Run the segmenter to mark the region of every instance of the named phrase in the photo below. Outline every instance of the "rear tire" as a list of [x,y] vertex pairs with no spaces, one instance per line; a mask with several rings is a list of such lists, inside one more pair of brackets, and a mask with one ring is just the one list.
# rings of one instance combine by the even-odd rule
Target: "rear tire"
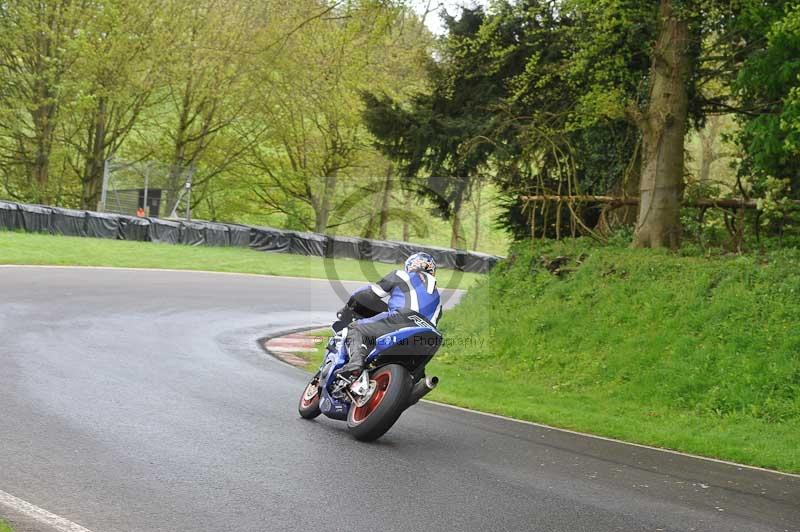
[[350,431],[357,440],[364,441],[373,441],[377,439],[390,429],[405,409],[412,386],[412,377],[406,368],[397,364],[390,364],[379,368],[370,375],[370,381],[376,382],[376,389],[368,402],[362,407],[352,405],[348,413],[347,425]]
[[298,407],[298,411],[301,417],[305,419],[312,419],[320,415],[321,411],[319,406],[321,394],[321,389],[319,386],[319,378],[320,374],[318,371],[308,384],[301,395]]

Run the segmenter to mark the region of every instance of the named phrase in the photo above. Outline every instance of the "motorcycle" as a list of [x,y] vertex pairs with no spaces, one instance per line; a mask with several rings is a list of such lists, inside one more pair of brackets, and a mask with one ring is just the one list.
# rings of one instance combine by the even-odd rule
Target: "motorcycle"
[[346,421],[350,433],[359,441],[375,441],[391,428],[405,410],[416,403],[438,385],[438,377],[425,377],[425,367],[442,344],[442,336],[435,326],[418,316],[411,317],[416,326],[405,327],[376,338],[375,346],[366,357],[364,370],[357,376],[343,376],[337,371],[349,361],[346,338],[349,326],[355,321],[379,313],[362,307],[346,308],[339,312],[339,320],[332,325],[333,336],[329,340],[321,366],[307,385],[300,398],[298,409],[300,416],[310,420],[322,414],[332,419]]

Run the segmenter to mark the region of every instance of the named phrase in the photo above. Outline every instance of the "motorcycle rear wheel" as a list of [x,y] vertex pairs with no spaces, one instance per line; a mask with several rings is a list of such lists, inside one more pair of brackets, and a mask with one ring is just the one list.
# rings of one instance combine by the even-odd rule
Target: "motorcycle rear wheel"
[[412,377],[406,368],[397,364],[389,364],[376,369],[370,376],[370,381],[375,383],[375,390],[365,405],[361,406],[352,405],[348,413],[347,425],[350,431],[357,440],[364,441],[374,441],[387,432],[397,420],[405,409],[412,386]]
[[319,385],[319,378],[320,374],[318,371],[309,382],[301,395],[298,407],[298,411],[300,416],[306,419],[313,419],[321,414],[320,405],[321,389]]

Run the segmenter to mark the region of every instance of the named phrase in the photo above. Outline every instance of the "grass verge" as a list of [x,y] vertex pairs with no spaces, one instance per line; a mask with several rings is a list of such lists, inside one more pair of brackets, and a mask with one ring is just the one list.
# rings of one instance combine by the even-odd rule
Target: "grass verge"
[[[678,256],[664,252],[618,248],[594,248],[580,242],[534,249],[520,244],[508,260],[467,293],[458,307],[444,314],[441,324],[446,344],[429,365],[428,374],[441,377],[441,385],[427,397],[432,400],[593,434],[800,474],[800,300],[800,252],[792,250],[764,255],[708,258]],[[307,354],[311,371],[322,358],[323,340],[315,353]],[[558,269],[553,257],[572,257]],[[326,336],[328,331],[314,331],[314,335]]]
[[[464,296],[460,305],[442,318],[442,328],[447,343],[431,363],[429,373],[438,375],[443,383],[429,396],[432,400],[615,438],[792,472],[800,472],[800,300],[800,251],[792,250],[756,256],[710,258],[678,256],[664,252],[623,248],[593,248],[581,242],[532,249],[529,243],[517,246],[509,259]],[[572,257],[559,270],[553,257]]]
[[12,529],[11,525],[4,521],[0,520],[0,532],[14,532],[13,527]]
[[[289,254],[260,252],[244,248],[193,247],[189,246],[61,236],[0,231],[0,264],[128,267],[178,269],[263,274],[373,282],[399,266],[368,261],[360,261],[349,259],[326,259]],[[483,275],[441,269],[438,277],[440,286],[447,288],[467,288]]]

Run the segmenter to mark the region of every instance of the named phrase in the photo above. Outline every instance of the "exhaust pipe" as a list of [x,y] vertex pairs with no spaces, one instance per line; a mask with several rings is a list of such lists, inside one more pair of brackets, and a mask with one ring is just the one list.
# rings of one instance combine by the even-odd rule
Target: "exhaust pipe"
[[437,385],[439,381],[438,377],[434,376],[419,381],[415,384],[410,393],[408,403],[406,407],[407,408],[415,404],[423,397],[434,389]]

